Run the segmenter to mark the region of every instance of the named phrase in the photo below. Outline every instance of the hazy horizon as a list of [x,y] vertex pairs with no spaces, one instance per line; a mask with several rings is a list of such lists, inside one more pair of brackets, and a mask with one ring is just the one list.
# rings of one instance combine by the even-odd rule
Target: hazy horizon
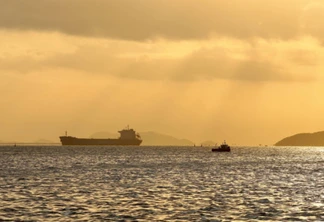
[[51,1],[33,0],[23,1],[13,0],[9,1],[1,0],[0,15],[0,141],[34,141],[42,138],[55,141],[66,131],[78,137],[87,137],[93,133],[103,131],[114,133],[127,125],[139,132],[153,131],[197,142],[209,140],[218,141],[225,139],[232,144],[273,144],[283,138],[298,133],[324,131],[324,103],[320,97],[324,92],[323,86],[324,30],[324,2],[316,0],[231,0],[227,1],[207,0],[200,2],[192,0],[143,0],[139,1],[125,0],[61,0]]

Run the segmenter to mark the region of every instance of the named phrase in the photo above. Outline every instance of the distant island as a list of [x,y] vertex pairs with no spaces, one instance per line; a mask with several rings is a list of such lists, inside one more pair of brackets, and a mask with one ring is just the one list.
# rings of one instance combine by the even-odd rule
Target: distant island
[[275,146],[324,146],[324,131],[319,131],[321,132],[309,133],[302,133],[298,134],[288,137],[285,138],[276,143]]

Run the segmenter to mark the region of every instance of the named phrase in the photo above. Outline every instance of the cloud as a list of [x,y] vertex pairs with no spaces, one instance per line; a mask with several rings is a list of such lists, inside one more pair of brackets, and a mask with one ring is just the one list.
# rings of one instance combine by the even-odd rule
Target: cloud
[[[217,79],[225,79],[254,82],[267,81],[307,81],[317,78],[324,68],[320,62],[324,56],[324,50],[320,43],[312,38],[303,38],[294,40],[278,41],[260,39],[252,42],[229,38],[213,38],[202,41],[178,41],[160,40],[145,42],[135,42],[105,39],[72,37],[67,35],[49,33],[48,35],[36,35],[32,33],[18,32],[7,38],[1,37],[2,42],[14,46],[15,50],[0,44],[0,70],[27,73],[35,71],[45,73],[54,70],[69,70],[89,75],[112,76],[123,79],[150,80],[166,80],[182,82],[203,81]],[[43,40],[48,38],[58,40],[51,43],[52,47],[43,47],[49,43]],[[25,39],[24,44],[18,44]],[[5,37],[7,32],[3,32]]]
[[324,37],[324,23],[323,19],[324,9],[324,3],[321,1],[312,1],[303,8],[301,16],[301,24],[302,30],[304,33],[308,33],[310,35],[318,37],[319,39],[323,39]]
[[218,0],[206,0],[202,1],[190,0],[141,0],[137,1],[131,0],[45,0],[30,0],[26,1],[12,0],[1,0],[0,15],[0,27],[11,29],[57,31],[73,35],[90,36],[141,41],[158,37],[173,39],[205,39],[213,35],[229,36],[236,38],[252,38],[256,37],[267,38],[280,38],[285,39],[294,37],[300,34],[300,19],[305,4],[312,1],[292,0],[230,0],[226,1]]

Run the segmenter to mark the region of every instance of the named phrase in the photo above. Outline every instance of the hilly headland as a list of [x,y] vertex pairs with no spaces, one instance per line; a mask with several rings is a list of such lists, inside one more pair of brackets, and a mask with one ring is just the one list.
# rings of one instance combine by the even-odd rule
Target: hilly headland
[[324,131],[319,131],[321,132],[307,133],[302,133],[287,137],[279,141],[274,145],[277,146],[324,146]]

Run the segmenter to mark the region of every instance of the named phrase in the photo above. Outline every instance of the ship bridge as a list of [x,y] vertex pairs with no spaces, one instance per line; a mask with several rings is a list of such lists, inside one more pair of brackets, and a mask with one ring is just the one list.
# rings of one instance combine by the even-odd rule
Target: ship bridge
[[120,139],[134,139],[139,138],[137,137],[140,135],[136,134],[136,132],[132,129],[127,128],[129,129],[124,129],[120,131],[118,131],[120,134]]

